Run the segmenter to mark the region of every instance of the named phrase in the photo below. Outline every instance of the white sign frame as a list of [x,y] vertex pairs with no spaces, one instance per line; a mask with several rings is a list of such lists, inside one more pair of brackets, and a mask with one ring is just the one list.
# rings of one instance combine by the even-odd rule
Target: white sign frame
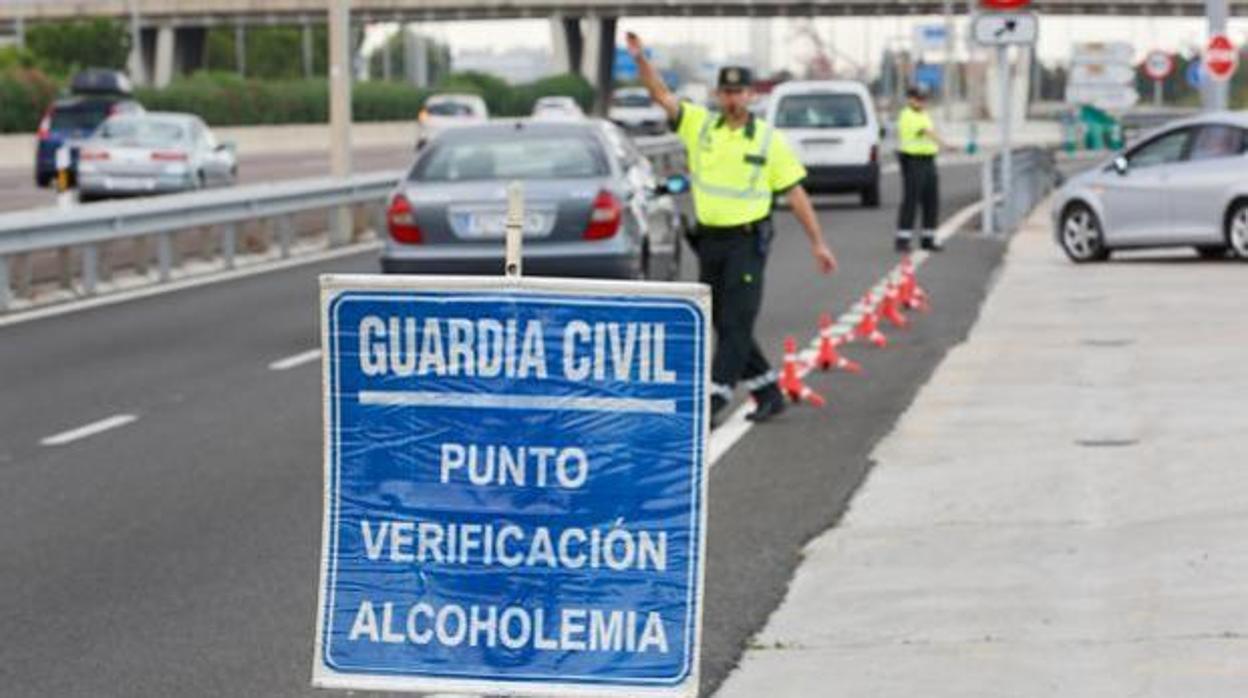
[[972,20],[971,36],[975,43],[984,46],[1032,45],[1037,42],[1039,27],[1038,16],[1031,12],[986,12],[975,14]]
[[[401,691],[439,694],[528,696],[534,698],[695,698],[700,684],[704,618],[709,484],[709,471],[706,465],[710,432],[709,401],[703,402],[701,421],[701,458],[699,496],[697,555],[699,562],[693,589],[694,625],[688,672],[681,684],[672,686],[600,685],[546,682],[504,682],[478,679],[418,678],[342,673],[325,664],[322,644],[330,561],[331,518],[323,515],[316,632],[313,661],[312,685],[319,688],[382,691]],[[320,277],[320,311],[323,318],[327,305],[343,291],[427,291],[519,292],[536,296],[556,294],[590,297],[600,296],[605,300],[635,297],[639,301],[680,298],[693,304],[703,313],[707,335],[702,338],[702,362],[708,380],[701,393],[709,395],[709,373],[713,358],[709,329],[712,312],[710,289],[705,284],[682,282],[651,282],[509,276],[458,276],[351,274],[325,274]],[[332,383],[330,353],[332,345],[328,325],[322,321],[322,395],[328,395]],[[323,443],[324,502],[330,502],[333,459],[331,443]],[[332,422],[332,399],[322,404],[325,433]]]

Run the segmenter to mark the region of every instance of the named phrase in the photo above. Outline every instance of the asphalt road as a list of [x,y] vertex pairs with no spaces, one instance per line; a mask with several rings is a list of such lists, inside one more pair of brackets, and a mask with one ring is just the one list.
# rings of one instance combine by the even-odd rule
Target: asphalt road
[[[246,184],[329,175],[329,158],[324,148],[302,152],[276,153],[251,155],[241,154],[239,162],[239,184]],[[34,185],[33,163],[5,163],[0,170],[0,212],[26,209],[55,205],[55,192],[51,189],[40,189]],[[356,171],[363,172],[400,169],[411,164],[415,154],[408,146],[379,147],[355,148],[353,165]]]
[[[269,369],[270,362],[315,348],[318,336],[316,276],[325,271],[373,271],[375,258],[359,256],[2,328],[0,332],[0,612],[0,695],[161,697],[317,695],[309,685],[321,527],[320,375],[315,361],[282,372]],[[919,273],[936,307],[886,350],[849,348],[866,366],[866,376],[812,375],[812,384],[830,399],[824,410],[799,407],[748,434],[712,469],[702,691],[710,695],[781,598],[805,541],[834,523],[871,464],[867,457],[950,347],[965,337],[1003,253],[1003,243],[962,234]],[[896,261],[890,238],[897,195],[896,175],[886,176],[884,209],[862,211],[845,198],[823,203],[820,214],[843,265],[834,277],[817,277],[803,237],[788,212],[779,215],[780,236],[770,265],[760,337],[777,359],[784,334],[811,337],[820,311],[842,312]],[[977,197],[977,169],[963,166],[944,170],[942,198],[946,216]],[[63,445],[41,446],[42,438],[115,415],[132,415],[136,421]]]

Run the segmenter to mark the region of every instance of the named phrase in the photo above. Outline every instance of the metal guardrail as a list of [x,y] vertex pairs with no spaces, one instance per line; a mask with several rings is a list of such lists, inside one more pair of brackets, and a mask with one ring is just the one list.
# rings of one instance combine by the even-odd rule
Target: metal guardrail
[[1029,147],[1011,150],[1008,192],[1002,189],[1006,182],[1001,153],[984,161],[982,177],[984,191],[993,191],[992,203],[983,208],[982,229],[985,234],[1005,234],[1014,231],[1022,221],[1058,183],[1058,173],[1054,153],[1050,148]]
[[[227,270],[234,267],[239,226],[250,221],[271,219],[277,221],[278,241],[281,257],[288,258],[294,238],[293,214],[348,206],[375,205],[375,227],[380,229],[385,218],[381,205],[404,173],[394,171],[357,175],[346,179],[322,178],[242,186],[207,191],[91,204],[64,209],[50,208],[0,214],[0,313],[10,309],[14,295],[9,274],[9,260],[12,256],[74,247],[81,250],[81,293],[88,296],[96,293],[99,279],[100,244],[154,235],[156,244],[157,283],[170,281],[174,264],[173,234],[193,228],[216,228],[220,231],[222,267]],[[660,176],[684,170],[684,152],[674,135],[634,140],[640,151],[649,159]],[[345,241],[330,240],[331,246]]]

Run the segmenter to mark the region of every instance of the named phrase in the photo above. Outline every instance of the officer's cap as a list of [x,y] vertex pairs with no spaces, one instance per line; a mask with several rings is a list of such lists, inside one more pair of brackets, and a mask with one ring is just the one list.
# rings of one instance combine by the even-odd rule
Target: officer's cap
[[725,66],[719,70],[717,87],[720,89],[741,89],[750,87],[753,81],[751,72],[748,68],[740,66]]
[[922,100],[926,100],[928,96],[927,89],[921,85],[915,85],[907,88],[907,97],[911,99]]

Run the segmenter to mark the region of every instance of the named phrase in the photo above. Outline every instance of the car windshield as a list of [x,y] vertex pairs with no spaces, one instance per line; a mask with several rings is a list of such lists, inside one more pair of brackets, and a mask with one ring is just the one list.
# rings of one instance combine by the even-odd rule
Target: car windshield
[[54,107],[51,117],[50,128],[54,131],[92,131],[108,117],[111,104],[103,102],[92,102],[82,104]]
[[505,135],[437,143],[426,157],[421,158],[410,179],[426,182],[447,182],[504,179],[557,179],[598,177],[609,173],[605,157],[598,143],[586,135],[548,134],[519,134],[510,131]]
[[612,100],[613,106],[620,107],[649,107],[652,103],[650,97],[643,93],[627,93],[616,95]]
[[184,139],[185,130],[181,124],[168,121],[144,119],[112,119],[104,123],[95,136],[102,139],[124,141],[143,146],[164,146],[180,142]]
[[782,128],[851,128],[866,126],[866,115],[862,102],[858,96],[850,94],[804,94],[783,97],[778,104],[775,121],[776,126]]
[[474,113],[471,106],[465,103],[452,101],[431,102],[426,109],[430,115],[443,116],[470,116]]

